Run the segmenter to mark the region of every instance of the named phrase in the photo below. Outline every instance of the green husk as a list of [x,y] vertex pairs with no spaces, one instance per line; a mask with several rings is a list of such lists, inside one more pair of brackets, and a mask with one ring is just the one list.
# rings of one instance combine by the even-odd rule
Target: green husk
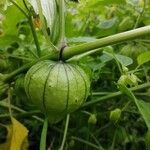
[[63,63],[64,62],[56,62],[50,61],[46,60],[48,61],[43,61],[38,63],[32,67],[31,68],[27,73],[25,79],[25,90],[29,99],[31,103],[35,105],[40,109],[46,114],[48,118],[50,123],[55,123],[61,120],[67,113],[71,113],[77,109],[83,104],[87,97],[89,92],[90,84],[89,78],[82,68],[76,65]]

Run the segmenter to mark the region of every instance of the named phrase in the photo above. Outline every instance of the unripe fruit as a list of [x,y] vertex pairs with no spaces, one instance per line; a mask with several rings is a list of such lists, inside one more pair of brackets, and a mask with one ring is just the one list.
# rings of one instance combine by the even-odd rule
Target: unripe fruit
[[89,77],[87,75],[79,66],[72,64],[68,64],[61,62],[55,62],[47,60],[38,63],[31,67],[31,68],[27,73],[25,77],[25,89],[26,93],[32,104],[33,104],[43,111],[46,115],[51,123],[55,123],[59,121],[68,113],[70,113],[74,111],[80,107],[86,99],[89,93],[90,85]]

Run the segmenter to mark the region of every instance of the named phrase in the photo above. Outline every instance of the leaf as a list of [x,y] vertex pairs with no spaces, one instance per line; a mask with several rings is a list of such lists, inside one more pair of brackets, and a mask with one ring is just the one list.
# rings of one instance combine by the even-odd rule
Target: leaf
[[7,127],[8,135],[7,133],[7,138],[6,142],[0,145],[0,149],[7,150],[27,150],[28,144],[27,138],[28,132],[27,128],[23,126],[20,122],[18,122],[15,118],[11,117],[12,124],[8,126]]
[[127,2],[124,0],[95,0],[97,1],[93,1],[91,5],[93,7],[97,5],[105,5],[118,4],[123,4]]
[[102,22],[98,25],[99,28],[105,30],[103,29],[108,29],[112,27],[113,27],[117,20],[116,18],[111,18],[113,19],[106,20]]
[[142,100],[137,100],[137,104],[140,111],[144,119],[149,130],[150,130],[150,102],[146,102]]
[[115,55],[118,60],[122,65],[127,66],[133,63],[133,60],[129,57],[123,55],[117,54]]
[[19,11],[21,10],[19,10],[13,5],[12,5],[8,7],[5,13],[5,20],[3,22],[3,26],[4,34],[15,35],[19,34],[18,33],[17,27],[17,23],[21,20],[24,19],[24,15]]
[[115,59],[118,59],[116,60],[120,62],[120,64],[122,64],[123,66],[127,66],[133,63],[133,60],[129,57],[122,55],[118,54],[114,54],[114,55],[111,53],[104,51],[104,54],[106,54],[111,57]]
[[146,102],[142,100],[137,100],[133,93],[131,93],[133,92],[129,90],[126,86],[119,84],[118,86],[121,91],[122,92],[126,94],[128,96],[133,100],[134,100],[135,104],[137,105],[138,109],[142,116],[149,130],[150,130],[150,110],[149,112],[150,108],[150,102]]
[[98,38],[114,34],[116,33],[118,21],[117,22],[117,18],[114,17],[114,18],[102,21],[102,22],[97,25],[94,31],[95,34]]
[[[45,16],[48,26],[48,28],[49,26],[51,30],[52,28],[52,27],[56,13],[56,4],[55,0],[40,0],[42,8],[43,15]],[[35,0],[29,0],[30,3],[33,7],[37,14],[38,12],[39,14],[38,6],[38,2]]]
[[142,65],[147,62],[150,61],[150,51],[146,51],[148,52],[145,52],[141,54],[137,57],[137,61],[139,65]]

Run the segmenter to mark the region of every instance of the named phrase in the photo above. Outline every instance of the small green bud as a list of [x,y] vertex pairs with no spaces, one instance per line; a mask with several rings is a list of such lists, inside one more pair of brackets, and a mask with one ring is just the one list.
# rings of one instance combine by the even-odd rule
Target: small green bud
[[69,146],[70,147],[74,147],[75,143],[76,142],[72,139],[71,141],[70,139]]
[[122,65],[123,72],[126,73],[130,70],[126,67],[124,66],[123,66]]
[[138,85],[138,82],[142,82],[141,81],[136,75],[132,74],[130,74],[129,78],[131,82],[131,85]]
[[96,114],[91,114],[88,120],[88,124],[92,124],[95,125],[97,121],[97,119]]
[[109,115],[110,121],[111,121],[115,123],[120,119],[121,114],[121,110],[118,108],[114,109],[114,110],[110,112],[110,117]]
[[121,76],[118,81],[118,84],[125,85],[127,85],[128,84],[127,79],[128,81],[128,76],[126,75],[121,75]]

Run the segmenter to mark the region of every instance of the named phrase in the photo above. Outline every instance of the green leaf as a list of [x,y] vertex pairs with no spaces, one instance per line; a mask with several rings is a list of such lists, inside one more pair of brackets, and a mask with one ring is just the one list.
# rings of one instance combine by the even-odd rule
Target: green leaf
[[114,17],[114,18],[102,21],[102,22],[97,25],[94,32],[95,34],[98,38],[106,36],[113,34],[115,34],[117,29],[117,25],[118,23],[117,18]]
[[150,51],[146,51],[148,52],[145,52],[141,54],[137,57],[137,61],[139,65],[142,65],[147,62],[150,61]]
[[3,23],[3,26],[4,34],[15,35],[17,35],[18,32],[17,27],[17,23],[23,19],[24,19],[24,15],[20,12],[21,11],[17,9],[16,6],[12,5],[8,7],[6,12],[5,13],[5,18],[6,18]]
[[93,5],[91,6],[101,5],[105,5],[118,4],[123,4],[127,2],[124,0],[97,0],[91,4]]
[[127,66],[133,63],[133,60],[129,57],[118,54],[115,55],[118,60],[123,66]]
[[146,102],[142,100],[137,100],[137,103],[139,110],[143,117],[149,130],[150,130],[150,102]]
[[0,38],[0,49],[2,49],[6,47],[8,47],[8,45],[13,44],[11,43],[22,41],[16,36],[18,35],[9,35],[7,34],[1,37]]
[[150,102],[146,102],[142,100],[137,100],[133,93],[132,94],[132,90],[131,92],[125,85],[118,84],[119,89],[133,100],[134,100],[135,104],[137,105],[138,109],[142,116],[149,130],[150,130],[150,110],[149,112],[150,108]]
[[116,22],[116,18],[111,18],[113,19],[106,20],[100,23],[98,26],[100,29],[107,29],[112,27]]
[[104,53],[111,57],[115,59],[118,59],[116,60],[120,62],[120,64],[122,64],[123,66],[127,66],[133,63],[133,60],[129,57],[123,55],[117,54],[107,53],[109,52],[104,51]]

